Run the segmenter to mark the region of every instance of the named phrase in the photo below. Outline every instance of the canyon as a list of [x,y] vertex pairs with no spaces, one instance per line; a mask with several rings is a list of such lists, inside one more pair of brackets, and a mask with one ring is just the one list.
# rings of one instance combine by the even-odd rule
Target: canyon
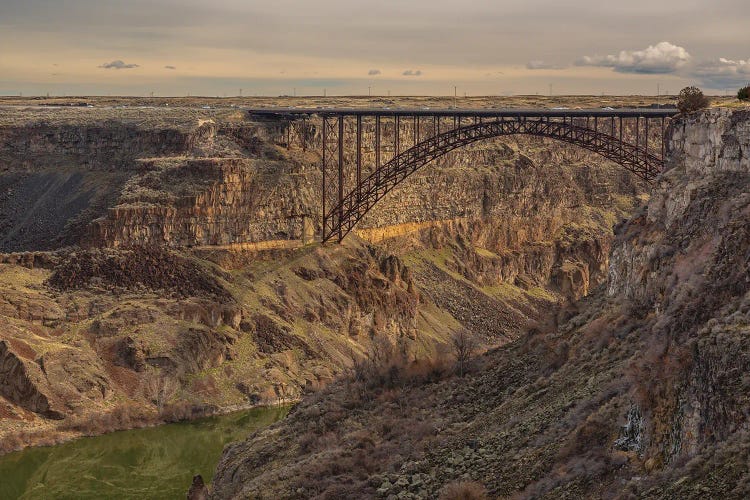
[[[747,463],[746,353],[748,260],[747,217],[750,136],[748,112],[718,108],[679,118],[669,132],[667,171],[651,187],[597,156],[569,145],[523,136],[498,138],[455,151],[417,173],[382,201],[341,245],[314,242],[320,223],[320,156],[313,151],[280,146],[273,124],[256,121],[231,100],[212,102],[205,109],[179,100],[111,101],[97,97],[92,108],[48,105],[13,99],[0,117],[0,434],[1,452],[117,429],[183,419],[257,405],[301,400],[288,418],[225,450],[211,493],[215,498],[249,497],[270,498],[434,498],[449,484],[474,481],[494,496],[658,496],[666,486],[674,499],[715,491],[740,498],[746,493],[747,475],[736,461]],[[453,335],[464,328],[477,338],[480,353],[463,377],[453,371]],[[517,105],[545,101],[538,98],[469,100],[467,106]],[[442,106],[441,99],[401,98],[388,104]],[[649,105],[638,98],[612,98],[605,105]],[[561,106],[586,106],[589,98],[560,98]]]
[[194,106],[33,106],[10,107],[0,120],[0,274],[1,299],[0,362],[3,383],[0,433],[4,451],[118,429],[297,399],[334,381],[383,343],[418,361],[430,363],[448,356],[451,333],[465,326],[475,332],[485,348],[507,343],[560,304],[580,298],[606,280],[613,225],[630,214],[645,198],[646,186],[621,169],[574,147],[521,136],[486,142],[453,153],[412,178],[386,198],[343,245],[321,245],[312,241],[320,222],[320,159],[316,152],[278,146],[273,124],[258,122],[233,105],[211,109]]
[[426,371],[392,361],[367,378],[342,380],[305,399],[285,420],[225,449],[212,488],[212,498],[481,498],[485,496],[508,498],[745,498],[750,494],[748,468],[748,355],[750,270],[750,195],[750,112],[714,109],[677,118],[669,134],[667,167],[644,204],[625,222],[616,226],[607,279],[582,299],[563,304],[546,323],[536,323],[514,341],[482,354],[463,377],[436,368]]

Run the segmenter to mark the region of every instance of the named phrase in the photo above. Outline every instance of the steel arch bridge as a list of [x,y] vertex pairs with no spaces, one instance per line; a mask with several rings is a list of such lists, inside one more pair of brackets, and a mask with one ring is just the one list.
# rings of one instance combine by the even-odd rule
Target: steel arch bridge
[[[271,120],[275,125],[280,143],[291,148],[295,143],[306,149],[311,145],[322,153],[322,242],[334,239],[340,242],[379,201],[413,173],[432,161],[456,149],[478,141],[503,136],[520,134],[554,139],[579,146],[609,159],[649,183],[662,171],[664,163],[664,134],[667,123],[678,111],[673,108],[603,109],[583,110],[461,110],[315,109],[277,108],[250,111],[251,115]],[[390,153],[388,161],[381,161],[384,152]]]

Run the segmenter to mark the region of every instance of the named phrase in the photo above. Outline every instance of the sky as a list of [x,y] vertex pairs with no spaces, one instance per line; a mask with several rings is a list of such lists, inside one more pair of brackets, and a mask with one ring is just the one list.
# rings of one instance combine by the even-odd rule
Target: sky
[[155,95],[159,96],[312,95],[404,95],[619,94],[675,93],[685,86],[694,84],[713,94],[735,93],[738,87],[750,81],[750,11],[745,0],[520,0],[211,0],[0,0],[0,95]]

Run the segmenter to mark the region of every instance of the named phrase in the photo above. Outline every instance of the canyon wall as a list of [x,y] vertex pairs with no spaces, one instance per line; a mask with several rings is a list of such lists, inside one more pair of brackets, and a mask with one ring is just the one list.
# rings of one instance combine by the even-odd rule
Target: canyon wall
[[210,147],[211,124],[178,125],[176,118],[167,117],[167,122],[149,123],[147,109],[140,113],[132,111],[119,112],[115,120],[113,112],[90,116],[79,110],[32,110],[5,110],[0,126],[0,251],[47,250],[80,243],[89,230],[90,222],[106,213],[107,209],[118,203],[123,185],[133,176],[138,175],[139,159],[144,158],[204,153],[201,148]]
[[652,452],[669,462],[685,456],[692,456],[707,442],[726,439],[745,423],[747,380],[730,374],[744,372],[748,366],[747,342],[750,272],[750,112],[718,109],[682,118],[675,126],[668,144],[671,157],[666,171],[653,190],[650,203],[617,231],[616,245],[611,258],[608,295],[625,299],[640,316],[649,318],[655,331],[650,340],[651,366],[641,366],[644,377],[653,376],[673,381],[670,387],[653,388],[646,379],[638,381],[648,407],[647,422],[651,427]]
[[[304,151],[296,141],[290,149],[276,145],[286,140],[284,123],[251,121],[239,111],[199,114],[147,109],[140,115],[111,118],[105,113],[97,120],[63,115],[61,123],[49,123],[32,113],[19,124],[0,127],[0,188],[0,223],[3,228],[0,251],[46,250],[67,245],[100,246],[156,245],[181,248],[217,245],[251,248],[288,248],[313,241],[320,231],[320,130],[308,123],[308,149]],[[645,187],[624,170],[576,147],[540,138],[508,137],[474,144],[450,153],[422,169],[383,199],[359,224],[356,233],[372,242],[384,243],[395,238],[400,242],[391,248],[442,246],[460,236],[480,251],[464,247],[464,260],[454,266],[486,283],[513,282],[520,276],[540,285],[553,285],[572,297],[580,297],[604,278],[611,237],[610,227],[640,203]],[[364,148],[365,175],[374,163],[374,149]],[[364,143],[374,142],[372,128],[365,127]],[[384,145],[394,129],[384,125]],[[347,162],[352,160],[353,151],[346,151]],[[383,146],[384,158],[393,153]]]

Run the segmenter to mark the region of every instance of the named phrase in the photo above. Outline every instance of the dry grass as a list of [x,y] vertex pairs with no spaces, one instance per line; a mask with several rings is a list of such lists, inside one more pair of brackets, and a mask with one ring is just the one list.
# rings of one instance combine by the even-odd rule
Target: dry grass
[[468,481],[461,481],[447,484],[441,491],[439,500],[485,500],[488,498],[486,490],[481,483]]
[[[0,107],[6,107],[0,115],[0,126],[15,126],[42,121],[52,125],[90,123],[102,123],[113,118],[138,128],[175,128],[185,130],[194,129],[207,120],[221,121],[230,123],[244,120],[241,108],[287,107],[311,108],[324,107],[352,107],[356,108],[375,107],[396,107],[465,108],[544,107],[628,107],[647,106],[657,102],[664,103],[674,102],[677,96],[662,96],[658,99],[654,96],[554,96],[529,95],[525,96],[506,96],[448,97],[413,96],[385,97],[363,97],[349,96],[331,97],[313,96],[293,98],[289,97],[247,97],[213,98],[209,97],[173,98],[105,97],[36,98],[0,97]],[[714,105],[721,105],[739,103],[736,98],[712,97]],[[89,104],[94,107],[80,107],[81,104]]]

